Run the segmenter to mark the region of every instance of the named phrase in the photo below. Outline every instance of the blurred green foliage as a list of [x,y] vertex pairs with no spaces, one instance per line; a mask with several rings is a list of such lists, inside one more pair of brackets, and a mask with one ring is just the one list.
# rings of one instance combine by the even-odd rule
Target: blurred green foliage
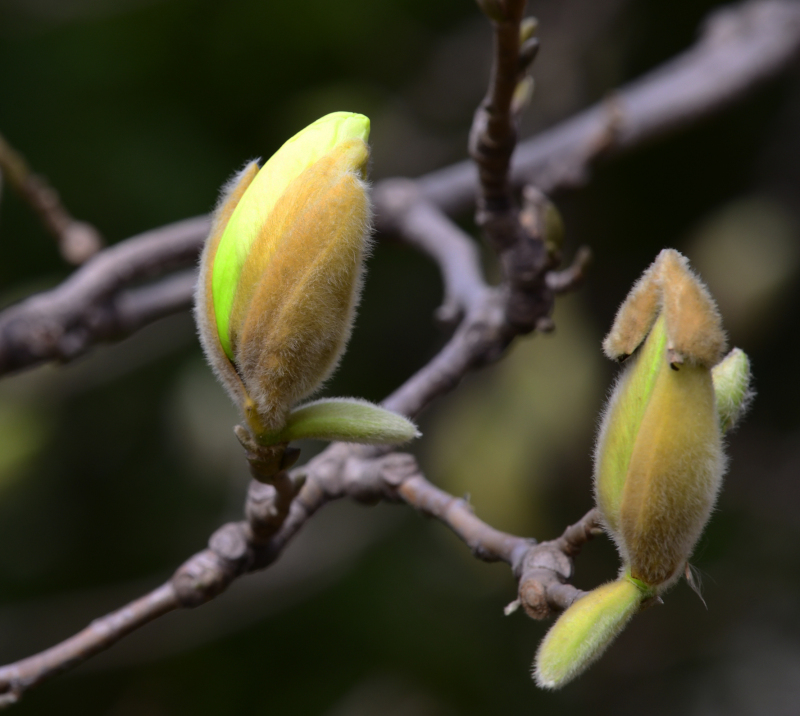
[[[16,713],[133,716],[267,713],[341,716],[556,713],[560,714],[789,714],[800,693],[800,627],[796,613],[800,556],[797,523],[800,409],[797,227],[800,191],[800,84],[795,76],[774,83],[723,116],[597,170],[588,188],[555,197],[566,221],[568,254],[585,242],[596,252],[588,284],[556,309],[556,335],[522,340],[506,361],[483,372],[423,416],[419,452],[428,476],[457,494],[470,493],[476,513],[517,532],[550,539],[589,507],[593,425],[614,368],[600,358],[599,341],[630,284],[665,245],[687,252],[720,298],[733,339],[752,356],[759,395],[752,416],[731,440],[731,467],[720,505],[695,557],[707,580],[708,613],[685,587],[639,618],[589,674],[560,694],[538,693],[526,672],[545,626],[501,611],[516,595],[508,568],[478,563],[449,531],[400,507],[333,505],[316,517],[275,568],[242,581],[210,606],[166,618],[72,673],[30,692]],[[220,184],[249,157],[270,155],[289,135],[327,111],[365,112],[373,118],[374,176],[415,175],[463,157],[471,113],[485,90],[490,34],[473,3],[453,0],[298,0],[290,4],[264,0],[0,0],[0,131],[57,187],[74,216],[93,222],[110,241],[211,209]],[[236,417],[201,359],[189,317],[179,315],[64,368],[48,366],[4,380],[0,394],[0,656],[5,662],[44,648],[160,582],[222,522],[240,516],[247,470],[230,429]],[[568,115],[691,44],[699,22],[715,2],[656,0],[541,0],[530,7],[541,20],[542,50],[534,68],[538,87],[522,130],[527,135]],[[388,242],[376,247],[351,348],[326,392],[379,400],[433,355],[444,338],[430,319],[441,293],[436,268],[410,250]],[[34,215],[5,187],[0,202],[0,293],[6,303],[61,280],[69,272]],[[578,559],[576,584],[588,588],[614,575],[617,557],[605,539],[598,539]]]

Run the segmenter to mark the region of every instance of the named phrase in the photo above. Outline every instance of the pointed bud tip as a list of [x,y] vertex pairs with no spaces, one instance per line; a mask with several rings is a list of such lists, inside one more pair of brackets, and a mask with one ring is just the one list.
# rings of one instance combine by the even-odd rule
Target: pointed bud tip
[[372,213],[365,179],[369,153],[370,120],[362,114],[337,112],[324,116],[290,138],[260,169],[254,161],[224,187],[202,258],[196,313],[202,341],[210,362],[235,401],[243,410],[247,398],[255,401],[265,430],[278,430],[290,406],[313,392],[333,371],[349,337],[362,282],[363,259],[368,248]]

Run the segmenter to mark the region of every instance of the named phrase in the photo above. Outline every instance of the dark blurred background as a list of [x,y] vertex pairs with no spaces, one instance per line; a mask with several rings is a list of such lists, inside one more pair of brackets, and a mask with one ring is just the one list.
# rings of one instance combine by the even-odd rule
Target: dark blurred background
[[[800,545],[797,515],[800,495],[800,314],[797,310],[800,202],[800,78],[796,72],[770,84],[727,114],[598,169],[586,188],[556,197],[567,226],[566,254],[588,243],[597,257],[585,288],[557,303],[555,335],[521,340],[503,363],[472,377],[423,416],[417,452],[430,479],[456,494],[468,493],[478,514],[500,528],[546,540],[591,507],[591,456],[596,419],[615,369],[600,355],[599,342],[630,284],[664,246],[685,251],[718,298],[732,341],[751,354],[759,396],[745,425],[730,438],[731,467],[716,512],[695,554],[708,608],[682,583],[666,596],[666,605],[639,615],[609,652],[581,679],[555,695],[537,691],[527,672],[546,625],[502,613],[516,589],[508,567],[479,563],[446,528],[401,507],[333,504],[317,515],[273,570],[243,579],[212,604],[159,620],[106,654],[26,695],[14,713],[149,716],[262,713],[336,716],[490,714],[794,714],[800,711]],[[248,158],[270,155],[287,137],[329,110],[361,111],[372,117],[373,178],[422,173],[463,158],[471,114],[484,92],[490,48],[490,28],[470,0],[293,0],[0,0],[0,131],[57,187],[74,216],[93,222],[110,241],[209,210],[223,181]],[[94,618],[157,585],[223,521],[239,517],[247,482],[245,463],[231,430],[237,416],[203,362],[188,314],[168,319],[65,367],[46,366],[0,381],[0,660],[13,661],[65,638]],[[542,49],[535,66],[536,92],[523,124],[526,136],[557,122],[689,46],[714,3],[703,0],[540,0],[529,7],[541,22]],[[431,319],[442,289],[434,266],[408,249],[386,241],[375,248],[356,332],[341,368],[325,392],[379,400],[433,355],[443,338]],[[6,187],[0,202],[0,304],[61,282],[70,271],[28,207]],[[616,574],[617,558],[607,539],[599,538],[578,559],[576,584],[588,589]]]

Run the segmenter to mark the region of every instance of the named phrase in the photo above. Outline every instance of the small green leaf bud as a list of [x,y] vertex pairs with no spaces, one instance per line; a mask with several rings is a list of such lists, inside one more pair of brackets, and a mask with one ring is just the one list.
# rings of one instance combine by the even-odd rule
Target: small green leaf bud
[[549,256],[559,256],[565,232],[563,220],[559,211],[548,196],[532,185],[527,185],[523,188],[522,197],[522,210],[520,214],[520,220],[525,227],[532,235],[541,237],[544,241]]
[[369,238],[371,213],[364,177],[368,158],[369,120],[362,115],[339,112],[322,117],[286,142],[260,170],[253,161],[225,187],[212,221],[212,229],[202,255],[195,310],[201,341],[212,367],[243,411],[255,435],[273,434],[284,426],[290,407],[314,391],[334,369],[349,337],[361,284],[362,262]]
[[625,576],[616,581],[600,586],[574,602],[556,621],[550,629],[539,647],[534,664],[533,676],[541,688],[558,689],[581,674],[599,657],[622,630],[644,601],[654,595]]
[[734,348],[725,358],[712,369],[712,376],[721,430],[724,432],[734,428],[749,407],[756,394],[751,386],[751,374],[749,357],[740,349]]
[[273,438],[276,443],[309,438],[369,444],[393,445],[407,442],[421,435],[413,423],[400,415],[363,400],[347,398],[318,400],[296,408],[289,414],[286,426]]
[[520,80],[515,89],[511,102],[511,110],[513,114],[521,114],[529,104],[533,96],[535,85],[534,79],[530,76],[525,76]]

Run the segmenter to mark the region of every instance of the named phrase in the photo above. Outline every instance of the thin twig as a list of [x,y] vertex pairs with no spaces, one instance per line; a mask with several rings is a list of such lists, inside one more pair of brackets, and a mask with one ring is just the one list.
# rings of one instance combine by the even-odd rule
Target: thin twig
[[0,134],[0,169],[9,183],[28,203],[37,212],[46,228],[56,239],[63,258],[71,264],[80,265],[100,250],[104,242],[98,231],[91,225],[85,222],[75,220],[63,205],[57,192],[44,178],[32,172],[23,156],[9,144],[4,137]]
[[440,520],[453,530],[470,548],[473,554],[478,558],[488,562],[503,561],[513,566],[531,546],[531,540],[501,532],[477,518],[466,500],[457,498],[431,484],[420,473],[403,481],[397,491],[404,501],[425,514]]
[[489,0],[480,4],[492,21],[494,29],[494,52],[488,92],[475,114],[470,134],[469,146],[470,154],[478,169],[478,179],[475,214],[476,223],[482,230],[487,241],[499,258],[505,289],[505,315],[508,323],[520,333],[528,333],[552,313],[553,295],[542,278],[551,261],[542,235],[529,230],[544,223],[536,221],[523,225],[513,194],[509,171],[512,154],[516,146],[518,117],[514,104],[514,98],[524,75],[525,68],[520,56],[521,26],[526,0]]
[[592,509],[576,523],[568,527],[560,537],[552,541],[541,543],[530,549],[512,566],[519,580],[519,600],[528,615],[537,620],[549,617],[553,612],[566,609],[574,601],[585,593],[568,583],[573,573],[573,560],[587,541],[600,532],[599,525],[599,516],[596,509]]
[[109,647],[126,635],[165,614],[176,609],[180,606],[171,584],[167,583],[120,609],[92,622],[89,626],[72,637],[40,653],[0,669],[0,708],[15,704],[25,691],[46,679],[71,668]]
[[[489,561],[504,561],[511,565],[535,563],[533,556],[544,550],[549,556],[558,542],[538,544],[534,541],[498,531],[476,517],[465,502],[439,489],[425,479],[411,454],[396,453],[374,456],[374,449],[350,445],[335,444],[302,468],[292,471],[291,480],[296,484],[304,479],[303,486],[269,540],[258,536],[254,525],[275,516],[279,493],[258,481],[251,484],[247,508],[248,522],[227,523],[211,536],[208,548],[194,555],[179,568],[170,580],[147,595],[95,621],[85,629],[61,643],[41,653],[0,668],[0,707],[15,703],[28,689],[57,674],[74,667],[117,642],[132,631],[171,611],[196,607],[218,596],[238,577],[269,565],[275,561],[312,515],[329,502],[347,497],[371,504],[381,501],[403,502],[442,522],[455,532],[479,558]],[[563,584],[559,573],[548,573],[547,567],[539,566],[546,584]],[[571,565],[570,557],[561,552],[566,564]],[[558,609],[558,603],[552,602],[551,608]]]
[[444,295],[442,303],[436,312],[437,319],[444,324],[456,324],[468,310],[480,301],[485,292],[487,285],[483,277],[478,248],[471,236],[465,232],[437,207],[422,197],[413,181],[401,179],[388,179],[379,183],[375,190],[375,203],[382,208],[383,221],[382,230],[398,236],[406,243],[431,257],[440,268],[444,285]]
[[[493,23],[494,51],[488,92],[475,114],[470,134],[469,146],[470,154],[478,169],[479,180],[476,215],[480,226],[491,218],[484,213],[505,213],[513,207],[509,179],[509,169],[511,158],[517,142],[517,120],[512,111],[512,101],[523,74],[520,70],[520,27],[527,0],[500,0],[496,2],[479,3]],[[507,237],[491,236],[489,238],[501,241]]]
[[592,256],[591,250],[587,246],[582,246],[578,250],[570,266],[564,270],[548,272],[545,278],[548,287],[556,294],[566,293],[572,291],[581,285],[585,279],[586,275],[586,270],[591,262]]

